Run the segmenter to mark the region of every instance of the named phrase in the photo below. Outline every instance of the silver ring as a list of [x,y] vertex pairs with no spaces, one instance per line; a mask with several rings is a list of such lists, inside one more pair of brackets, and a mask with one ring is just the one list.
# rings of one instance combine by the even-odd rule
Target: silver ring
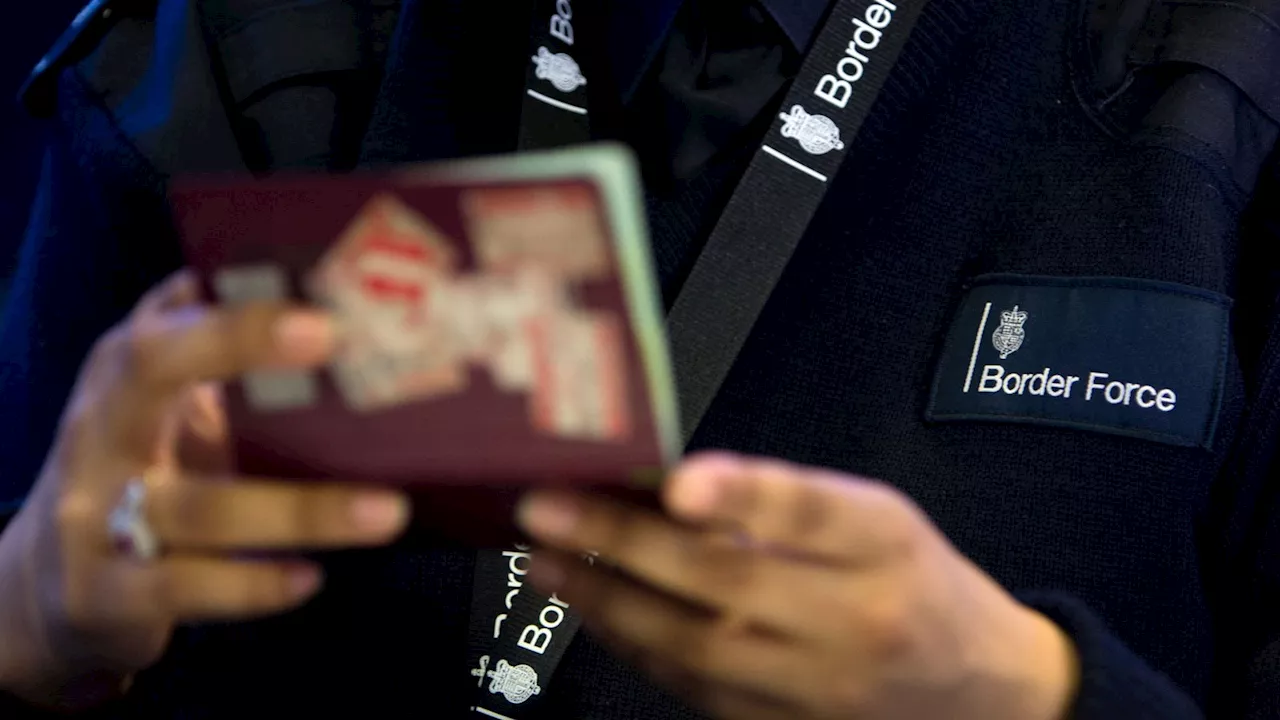
[[148,488],[146,480],[142,477],[135,477],[128,482],[122,498],[108,516],[108,533],[115,548],[120,553],[141,561],[151,561],[158,557],[160,550],[158,538],[145,517],[145,504]]

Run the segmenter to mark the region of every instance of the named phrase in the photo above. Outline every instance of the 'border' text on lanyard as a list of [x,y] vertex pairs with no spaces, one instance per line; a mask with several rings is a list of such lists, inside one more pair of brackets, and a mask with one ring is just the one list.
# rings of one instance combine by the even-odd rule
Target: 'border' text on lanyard
[[[668,323],[685,433],[691,435],[697,428],[822,201],[831,178],[837,172],[893,68],[927,0],[838,0],[817,36],[783,104],[783,110],[748,167],[673,306]],[[509,551],[483,551],[478,556],[471,613],[468,667],[476,688],[473,714],[503,720],[526,718],[543,694],[581,622],[563,601],[522,588],[530,548],[518,546]],[[575,23],[575,9],[596,10],[584,0],[534,0],[535,16],[519,139],[520,150],[547,149],[586,142],[591,138],[590,115],[580,23]]]
[[[467,666],[475,686],[471,708],[474,715],[502,720],[519,720],[532,715],[581,622],[563,601],[524,587],[524,576],[528,571],[529,547],[518,545],[507,551],[480,551],[477,557],[470,618]],[[591,139],[590,111],[582,33],[584,25],[574,11],[591,10],[588,0],[534,0],[534,18],[518,146],[521,151],[540,150],[585,143]]]

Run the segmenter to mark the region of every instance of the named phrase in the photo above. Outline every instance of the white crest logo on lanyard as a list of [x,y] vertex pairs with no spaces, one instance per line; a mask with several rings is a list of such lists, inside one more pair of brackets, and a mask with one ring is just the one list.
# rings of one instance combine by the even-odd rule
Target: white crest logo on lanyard
[[535,73],[537,79],[549,81],[557,90],[565,93],[572,92],[588,83],[579,65],[569,54],[559,53],[553,53],[545,47],[540,47],[537,55],[532,58],[537,67]]
[[794,105],[790,113],[783,113],[780,117],[785,123],[781,130],[782,137],[796,139],[803,149],[814,155],[823,155],[833,150],[843,150],[845,146],[841,139],[838,126],[829,117],[808,113],[801,105]]
[[541,693],[536,671],[531,666],[523,664],[512,666],[504,659],[498,662],[494,670],[486,673],[492,681],[488,687],[491,694],[502,694],[510,704],[522,704],[530,698]]

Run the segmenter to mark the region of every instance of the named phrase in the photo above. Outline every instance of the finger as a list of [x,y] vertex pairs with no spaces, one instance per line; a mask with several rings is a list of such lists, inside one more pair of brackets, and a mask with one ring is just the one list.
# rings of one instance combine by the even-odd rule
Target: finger
[[567,552],[597,551],[601,557],[642,582],[687,601],[745,616],[786,634],[809,637],[827,632],[816,619],[844,610],[838,603],[847,593],[849,583],[842,571],[764,552],[738,541],[733,534],[682,527],[652,513],[592,497],[557,494],[534,494],[522,504],[519,514],[523,528],[536,540]]
[[675,517],[691,522],[715,525],[729,524],[740,528],[755,541],[836,563],[886,559],[907,548],[927,522],[909,499],[887,485],[829,471],[801,467],[775,460],[760,460],[717,454],[698,457],[681,465],[664,488],[665,505]]
[[174,450],[180,466],[208,475],[224,475],[232,471],[232,459],[229,430],[226,418],[222,385],[218,383],[205,383],[191,388],[185,396],[179,409],[180,423]]
[[641,670],[658,685],[664,688],[690,705],[701,709],[712,717],[732,720],[791,720],[798,716],[797,709],[793,704],[752,689],[744,689],[728,684],[709,681],[668,662],[656,660],[648,662]]
[[573,556],[556,553],[535,553],[527,579],[543,593],[557,594],[580,613],[589,629],[646,670],[655,663],[670,665],[703,681],[740,685],[784,699],[813,689],[816,654],[801,644],[756,630],[748,624],[724,620],[725,616],[701,610],[601,568],[575,560]]
[[177,622],[188,623],[223,620],[244,620],[280,613],[300,605],[318,592],[323,580],[320,568],[314,564],[298,561],[273,562],[261,561],[236,561],[188,556],[167,558],[157,564],[150,589],[158,605]]
[[138,303],[132,314],[134,318],[154,315],[199,301],[200,295],[198,280],[190,270],[184,269],[172,274],[146,294]]
[[[615,653],[641,670],[655,682],[686,702],[707,712],[710,716],[727,720],[788,720],[808,716],[793,698],[781,697],[767,693],[756,687],[709,680],[666,660],[643,656],[640,650],[626,645],[614,638],[606,642]],[[800,689],[793,689],[793,696]]]
[[224,404],[223,387],[220,383],[209,382],[192,387],[184,399],[181,414],[186,429],[195,437],[208,444],[218,444],[224,442],[229,436]]
[[279,561],[232,560],[187,555],[164,557],[153,563],[140,563],[124,556],[116,556],[77,576],[81,582],[68,586],[67,610],[76,617],[91,617],[102,626],[139,626],[164,624],[164,620],[192,621],[218,619],[241,619],[277,612],[295,606],[315,594],[322,583],[322,572],[315,564],[297,560]]
[[[806,715],[795,703],[782,700],[754,691],[720,683],[710,684],[692,688],[688,680],[678,680],[678,671],[673,670],[669,676],[666,671],[659,669],[651,673],[655,680],[717,720],[792,720]],[[667,677],[677,678],[669,681]]]
[[763,701],[753,694],[734,689],[716,687],[703,694],[699,706],[712,717],[721,720],[794,720],[802,715],[795,705],[788,703]]
[[155,458],[150,464],[157,468],[185,467],[208,472],[226,471],[228,465],[217,461],[230,459],[226,423],[221,400],[221,384],[210,382],[186,387],[162,423],[155,444]]
[[164,547],[176,550],[219,550],[326,549],[380,545],[391,541],[405,529],[410,515],[409,501],[401,492],[333,485],[274,482],[261,480],[178,477],[152,484],[147,502],[147,516]]
[[200,382],[230,379],[254,370],[274,368],[299,368],[313,366],[326,360],[335,345],[334,325],[328,314],[279,303],[262,302],[230,308],[197,306],[139,318],[129,326],[126,345],[132,381],[142,393],[170,395]]
[[311,367],[326,360],[335,343],[332,319],[326,314],[275,303],[256,303],[229,309],[195,306],[151,316],[140,316],[111,335],[106,352],[115,359],[122,376],[113,386],[114,397],[107,407],[116,442],[125,452],[149,462],[166,421],[172,422],[173,403],[181,393],[194,384],[240,376],[256,369]]

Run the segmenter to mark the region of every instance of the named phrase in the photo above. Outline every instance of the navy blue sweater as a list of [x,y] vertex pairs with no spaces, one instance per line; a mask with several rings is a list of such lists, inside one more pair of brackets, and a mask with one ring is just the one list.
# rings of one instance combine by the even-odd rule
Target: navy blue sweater
[[[959,548],[1026,602],[1060,623],[1078,645],[1084,672],[1075,718],[1276,717],[1280,707],[1280,524],[1276,446],[1280,433],[1280,327],[1274,247],[1280,231],[1280,170],[1274,157],[1280,96],[1266,70],[1278,54],[1275,4],[1094,3],[1083,0],[932,0],[795,257],[694,442],[848,470],[892,482],[915,498]],[[46,170],[0,346],[0,489],[16,502],[37,472],[76,370],[93,340],[180,259],[163,200],[165,181],[176,172],[270,168],[283,129],[332,131],[333,106],[262,102],[289,76],[350,70],[369,48],[341,2],[246,4],[277,7],[233,28],[198,27],[187,0],[163,0],[118,15],[111,30],[85,58],[72,53],[32,104],[52,116]],[[1198,444],[1116,432],[1115,423],[1067,426],[1008,416],[1002,422],[929,420],[930,392],[971,279],[990,273],[1160,281],[1231,297],[1234,303],[1214,418],[1217,431]],[[334,556],[326,593],[301,612],[264,622],[183,630],[165,660],[138,680],[125,716],[222,717],[276,713],[386,717],[461,716],[468,680],[462,663],[472,562],[467,552],[407,544],[387,550]],[[528,18],[463,0],[408,1],[402,11],[359,162],[368,166],[510,150],[514,142]],[[546,699],[547,718],[689,718],[697,715],[616,662],[586,637],[576,640]],[[746,141],[697,177],[651,194],[650,219],[666,292],[676,292],[689,256],[706,234],[752,147]],[[673,10],[672,2],[615,2],[614,65],[622,89],[639,76]],[[1100,342],[1098,352],[1159,353],[1159,347],[1134,347],[1121,332]],[[1053,342],[1050,329],[1028,324],[1027,342]],[[1102,317],[1100,327],[1124,327],[1124,317]],[[1144,294],[1152,313],[1173,312]],[[1216,378],[1214,366],[1181,371]]]

